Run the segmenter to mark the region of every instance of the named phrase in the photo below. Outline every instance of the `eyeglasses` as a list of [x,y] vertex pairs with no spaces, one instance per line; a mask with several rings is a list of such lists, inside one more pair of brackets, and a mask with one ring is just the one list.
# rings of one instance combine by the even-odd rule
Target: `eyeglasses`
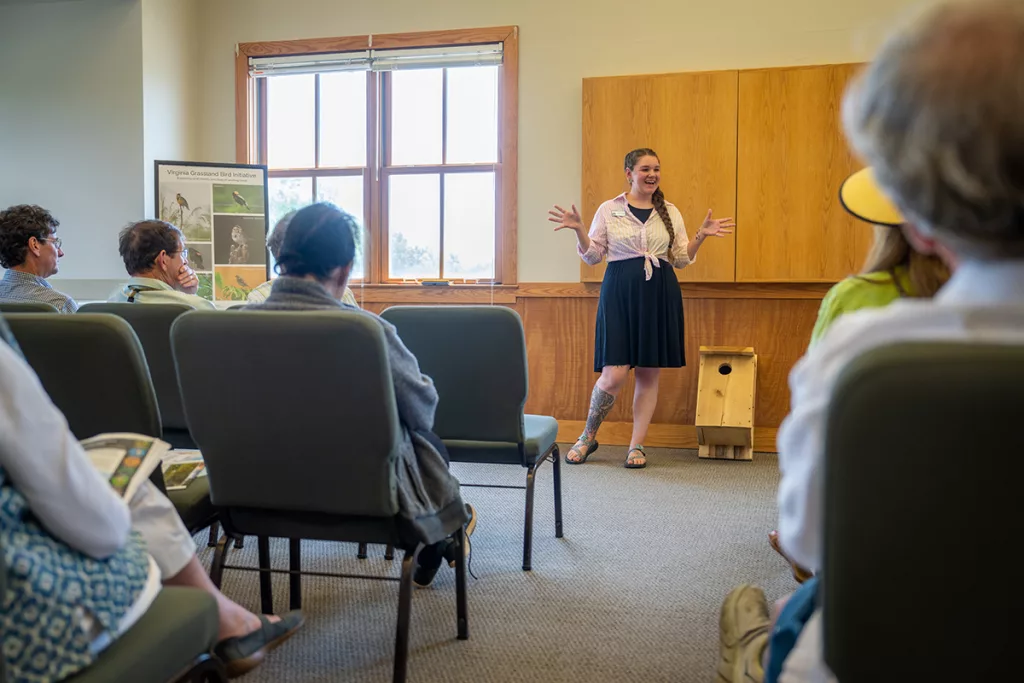
[[178,252],[183,260],[187,260],[189,250],[186,248]]
[[62,240],[59,238],[36,238],[45,242],[47,241],[52,243],[59,251],[62,247]]

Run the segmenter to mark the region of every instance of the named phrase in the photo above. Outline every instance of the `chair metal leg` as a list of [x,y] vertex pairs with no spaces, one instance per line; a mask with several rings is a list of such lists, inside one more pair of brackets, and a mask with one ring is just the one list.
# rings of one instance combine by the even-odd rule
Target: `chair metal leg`
[[563,538],[563,530],[561,484],[561,463],[558,445],[555,444],[552,450],[551,457],[553,472],[554,507],[555,517],[555,538]]
[[261,571],[259,576],[260,586],[261,610],[263,614],[273,614],[273,609],[272,588],[270,568],[269,536],[257,536],[258,548],[258,563]]
[[368,555],[368,543],[358,543],[357,558],[360,559],[367,559]]
[[526,498],[524,529],[523,563],[522,567],[523,571],[530,571],[532,568],[532,548],[533,526],[534,494],[534,484],[537,464],[535,463],[527,469]]
[[210,575],[211,581],[216,588],[220,589],[222,581],[224,566],[226,562],[227,554],[227,548],[230,540],[226,534],[216,545],[216,549],[211,564]]
[[386,560],[391,561],[394,559],[394,545],[390,543],[386,545],[385,554],[384,556]]
[[456,535],[456,539],[459,549],[455,567],[456,579],[457,617],[457,639],[464,640],[469,639],[468,622],[468,608],[466,578],[466,568],[465,553],[461,550],[464,546],[466,539],[464,527],[460,527]]
[[416,563],[416,559],[423,546],[419,544],[413,551],[406,551],[402,565],[402,572],[400,580],[398,614],[396,630],[394,671],[393,669],[393,683],[404,683],[407,675],[409,631],[411,614],[412,575]]
[[216,547],[220,530],[219,522],[215,521],[210,525],[209,530],[208,547]]
[[299,572],[301,571],[301,557],[300,553],[301,543],[301,539],[295,538],[289,539],[289,566],[290,570],[289,579],[290,610],[296,610],[301,608],[301,576]]

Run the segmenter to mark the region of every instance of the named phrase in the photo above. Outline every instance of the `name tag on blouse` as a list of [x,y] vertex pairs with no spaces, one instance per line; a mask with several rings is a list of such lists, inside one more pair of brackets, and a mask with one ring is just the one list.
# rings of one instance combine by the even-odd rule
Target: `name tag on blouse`
[[625,211],[619,210],[613,210],[611,213],[612,217],[624,217],[625,215]]

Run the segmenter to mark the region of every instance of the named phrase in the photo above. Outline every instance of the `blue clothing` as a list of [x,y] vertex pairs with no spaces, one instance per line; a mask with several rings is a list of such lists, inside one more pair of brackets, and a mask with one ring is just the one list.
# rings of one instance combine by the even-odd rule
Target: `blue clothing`
[[73,313],[77,311],[78,305],[76,301],[69,296],[53,289],[46,279],[33,274],[14,270],[7,270],[0,282],[0,301],[13,302],[40,302],[52,305],[61,313]]

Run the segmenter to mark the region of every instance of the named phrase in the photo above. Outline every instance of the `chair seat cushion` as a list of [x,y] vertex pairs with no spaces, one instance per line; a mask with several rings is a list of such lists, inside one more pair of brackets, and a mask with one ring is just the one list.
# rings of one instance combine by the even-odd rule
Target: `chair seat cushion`
[[546,455],[556,442],[558,431],[558,423],[555,417],[525,414],[524,419],[524,427],[526,443],[526,456],[531,463]]
[[193,534],[208,526],[216,519],[217,511],[210,498],[209,478],[205,476],[194,479],[185,489],[169,491],[167,495],[173,504],[186,527]]
[[468,462],[498,464],[517,464],[525,467],[533,464],[547,453],[555,443],[558,430],[558,421],[551,417],[526,414],[524,418],[525,446],[525,462],[520,454],[518,444],[507,442],[445,439],[444,443],[453,462]]
[[165,683],[189,668],[200,654],[208,652],[216,642],[219,626],[218,610],[215,599],[205,591],[189,588],[167,587],[162,589],[151,606],[135,624],[108,647],[91,666],[67,680],[76,683],[107,683],[111,681],[130,681],[134,683]]

